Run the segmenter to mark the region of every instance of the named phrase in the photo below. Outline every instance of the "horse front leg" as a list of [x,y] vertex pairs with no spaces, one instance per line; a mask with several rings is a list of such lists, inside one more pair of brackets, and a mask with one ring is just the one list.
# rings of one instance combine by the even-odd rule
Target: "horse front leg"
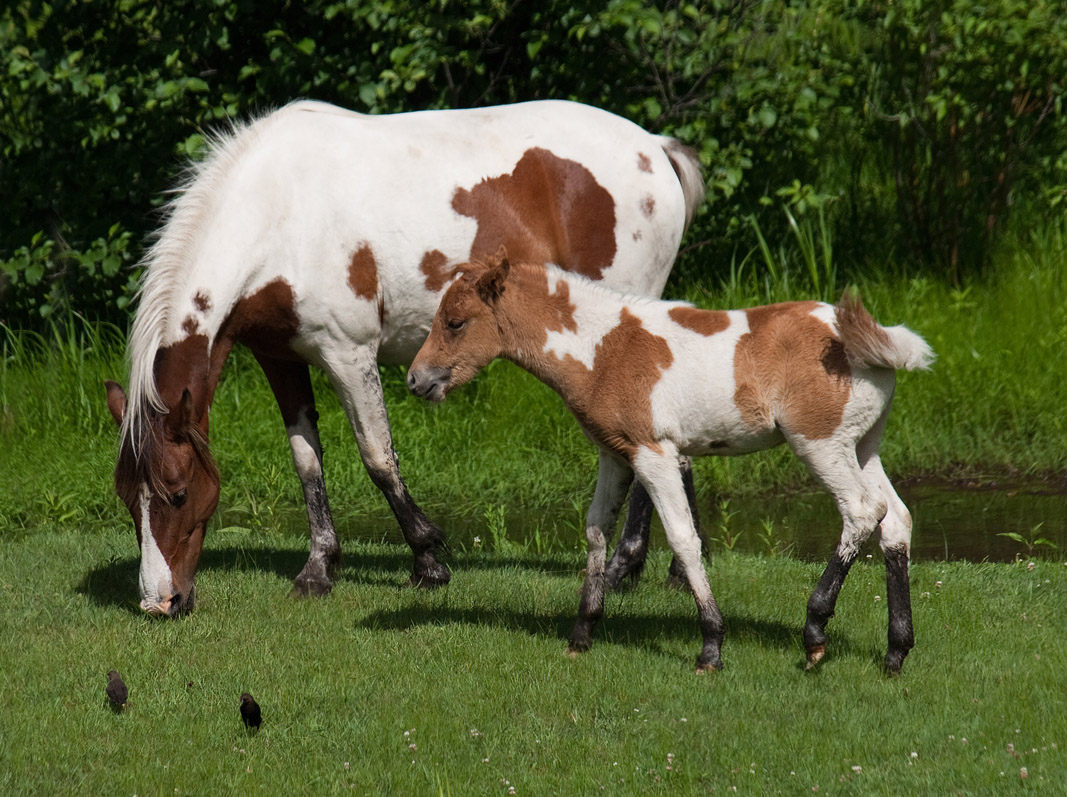
[[724,622],[710,587],[701,554],[701,540],[697,532],[683,480],[675,466],[677,458],[666,451],[659,453],[643,447],[634,458],[633,464],[636,475],[645,486],[663,523],[668,542],[680,564],[696,604],[702,639],[702,647],[696,663],[696,671],[700,673],[722,669],[721,648],[724,636]]
[[[606,579],[609,588],[616,589],[625,578],[636,584],[640,578],[647,558],[653,505],[647,491],[640,481],[634,480],[626,519],[621,537],[607,567]],[[691,457],[679,457],[679,468],[696,533],[701,543],[701,550],[707,557],[708,545],[699,518]],[[672,586],[683,586],[687,583],[680,560],[675,555],[671,562],[668,573],[668,584]]]
[[632,477],[632,471],[625,463],[601,451],[599,459],[598,479],[592,503],[588,512],[586,524],[587,552],[587,566],[581,594],[578,619],[569,638],[568,652],[573,656],[591,648],[593,630],[603,614],[605,586],[605,559],[607,542],[610,538]]
[[292,594],[296,596],[324,596],[332,590],[332,580],[340,563],[340,548],[332,519],[323,475],[322,452],[317,426],[318,417],[307,363],[281,360],[254,352],[276,398],[289,439],[294,465],[301,482],[305,499],[310,532],[310,557],[295,579]]
[[386,498],[414,555],[413,571],[408,583],[412,586],[430,588],[446,585],[450,580],[450,572],[437,558],[448,549],[442,531],[426,517],[411,496],[400,474],[398,460],[392,440],[378,368],[375,348],[367,346],[354,346],[331,358],[326,358],[326,368],[341,399],[357,441],[362,460],[372,481]]

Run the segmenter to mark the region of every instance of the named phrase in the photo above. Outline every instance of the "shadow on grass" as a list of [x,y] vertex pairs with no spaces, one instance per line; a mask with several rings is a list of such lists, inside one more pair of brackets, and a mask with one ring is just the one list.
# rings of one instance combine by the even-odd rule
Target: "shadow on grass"
[[[359,623],[358,627],[369,630],[404,631],[416,626],[457,624],[494,627],[560,641],[562,647],[568,639],[576,619],[577,601],[574,612],[552,616],[497,608],[469,609],[436,608],[415,606],[393,611],[372,612]],[[690,643],[693,663],[700,648],[700,638],[695,612],[693,617],[625,614],[612,617],[610,611],[595,629],[594,647],[607,644],[641,648],[672,658],[677,657],[677,642]],[[728,667],[731,646],[754,644],[764,649],[797,650],[797,670],[804,670],[803,654],[798,643],[802,627],[749,617],[725,614],[726,627],[723,654]],[[857,650],[842,632],[832,635],[830,657],[870,657],[873,651]],[[883,652],[878,652],[873,658],[880,663]]]
[[[412,606],[397,610],[371,613],[359,623],[360,628],[401,631],[415,626],[457,624],[492,626],[566,642],[575,623],[578,601],[576,593],[573,611],[552,615],[513,611],[505,608],[464,609]],[[612,617],[611,605],[596,630],[593,644],[613,644],[642,647],[675,657],[677,641],[691,641],[694,658],[700,643],[696,616],[634,614],[625,610]],[[232,545],[204,550],[198,570],[206,571],[270,573],[291,583],[307,561],[306,551],[260,545]],[[88,571],[75,589],[98,605],[114,607],[141,616],[137,594],[139,559],[134,557],[114,558]],[[398,546],[395,552],[357,550],[343,559],[337,581],[400,589],[404,587],[411,565],[411,555],[406,547]],[[573,555],[495,554],[488,556],[464,555],[449,563],[458,579],[467,571],[500,571],[500,579],[506,579],[510,569],[556,573],[576,573],[584,559]],[[797,644],[802,629],[799,620],[796,626],[727,613],[724,649],[728,665],[730,645],[755,644],[768,649],[786,649]],[[856,650],[841,628],[831,635],[831,655],[835,657],[869,657],[880,664],[885,651]]]

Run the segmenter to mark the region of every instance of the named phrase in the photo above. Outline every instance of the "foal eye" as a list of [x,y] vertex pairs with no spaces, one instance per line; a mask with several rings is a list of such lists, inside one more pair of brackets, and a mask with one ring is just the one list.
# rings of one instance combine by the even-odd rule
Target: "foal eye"
[[176,508],[180,508],[185,502],[187,498],[187,489],[182,489],[168,496],[168,500],[171,505]]
[[453,332],[457,332],[464,328],[466,324],[466,320],[453,318],[454,319],[449,320],[446,325],[449,330]]

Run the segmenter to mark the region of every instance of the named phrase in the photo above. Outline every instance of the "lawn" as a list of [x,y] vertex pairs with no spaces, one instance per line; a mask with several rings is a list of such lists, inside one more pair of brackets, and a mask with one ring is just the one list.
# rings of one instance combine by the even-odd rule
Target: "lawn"
[[[821,568],[789,558],[721,553],[708,567],[727,625],[723,672],[699,677],[693,670],[699,640],[691,597],[665,586],[666,557],[655,551],[643,583],[631,592],[611,595],[592,651],[573,661],[564,652],[575,613],[583,558],[577,551],[533,555],[516,546],[456,553],[452,586],[434,593],[399,589],[410,563],[406,548],[377,544],[347,544],[344,570],[330,598],[299,601],[286,594],[307,553],[304,540],[231,528],[209,536],[198,577],[199,607],[191,617],[176,621],[152,621],[136,605],[137,550],[130,530],[55,527],[0,545],[0,630],[7,649],[0,661],[0,792],[8,794],[358,793],[471,794],[707,793],[711,792],[887,794],[989,793],[1032,788],[1055,794],[1067,780],[1067,714],[1063,710],[1063,675],[1067,667],[1067,569],[1061,561],[1008,564],[921,563],[914,566],[912,588],[917,644],[897,680],[881,674],[886,632],[884,573],[877,553],[854,566],[831,624],[829,655],[815,672],[804,672],[800,634],[805,602]],[[105,707],[106,672],[119,669],[130,689],[129,707],[120,715]],[[260,701],[265,722],[256,736],[241,726],[238,700],[247,689]]]

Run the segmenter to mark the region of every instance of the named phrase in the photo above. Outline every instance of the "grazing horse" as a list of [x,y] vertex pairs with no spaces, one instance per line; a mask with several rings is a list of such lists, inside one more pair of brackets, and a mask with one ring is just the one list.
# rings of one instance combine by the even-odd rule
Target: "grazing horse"
[[306,500],[311,539],[309,560],[294,581],[296,594],[327,594],[340,554],[323,479],[322,458],[309,363],[326,371],[345,408],[367,471],[390,505],[415,556],[411,584],[426,586],[448,583],[449,571],[437,560],[445,538],[412,500],[399,472],[382,394],[378,363],[408,364],[429,331],[435,308],[456,264],[493,253],[502,244],[532,262],[557,262],[590,278],[652,296],[661,293],[685,228],[705,194],[696,156],[674,139],[650,134],[627,120],[577,102],[543,101],[491,108],[370,116],[315,102],[297,102],[219,138],[170,205],[168,217],[150,251],[129,341],[130,396],[115,382],[107,382],[107,403],[121,430],[115,488],[131,512],[140,545],[140,606],[150,613],[174,615],[192,610],[195,572],[208,520],[217,506],[220,476],[207,444],[209,410],[224,361],[236,342],[251,348],[276,396]]
[[887,671],[897,673],[913,643],[908,571],[911,517],[884,472],[877,453],[894,391],[896,369],[927,368],[934,355],[921,337],[903,327],[882,328],[867,314],[855,293],[846,292],[836,306],[815,302],[794,302],[734,311],[705,311],[686,304],[626,296],[551,266],[513,265],[502,251],[485,263],[466,266],[442,299],[430,334],[408,371],[408,386],[415,394],[437,402],[498,356],[509,359],[556,390],[600,452],[598,481],[587,519],[588,562],[577,622],[568,642],[571,654],[590,648],[592,631],[603,613],[606,544],[633,475],[646,487],[695,598],[703,640],[697,671],[720,669],[723,623],[700,558],[700,545],[677,466],[679,455],[739,455],[787,443],[835,498],[844,521],[840,542],[808,604],[804,637],[809,668],[825,654],[825,628],[845,577],[862,544],[877,527],[886,564],[889,617]]

